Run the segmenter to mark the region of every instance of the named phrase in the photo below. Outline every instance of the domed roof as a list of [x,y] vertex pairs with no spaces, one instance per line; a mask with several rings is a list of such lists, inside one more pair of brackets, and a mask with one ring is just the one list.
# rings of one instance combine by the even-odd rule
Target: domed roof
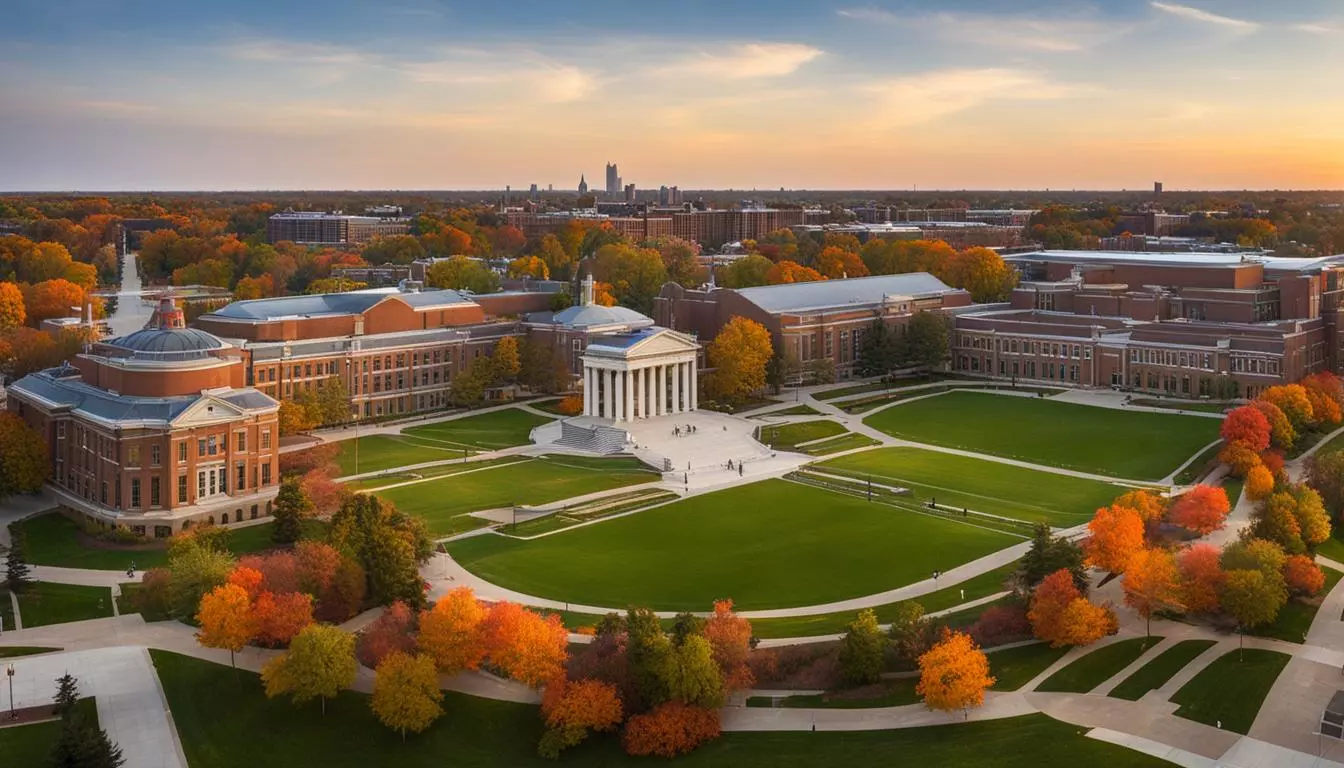
[[625,307],[613,306],[587,305],[589,306],[572,306],[553,315],[552,323],[573,327],[583,327],[617,325],[625,325],[633,327],[642,327],[654,324],[652,319],[640,313]]
[[227,344],[217,337],[201,330],[189,328],[148,328],[104,342],[109,346],[152,355],[196,352],[201,353],[226,348]]

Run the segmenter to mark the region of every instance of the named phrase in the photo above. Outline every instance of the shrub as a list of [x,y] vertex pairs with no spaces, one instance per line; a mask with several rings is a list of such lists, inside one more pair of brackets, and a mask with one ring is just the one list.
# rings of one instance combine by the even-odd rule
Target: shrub
[[561,399],[556,406],[556,410],[560,413],[566,415],[577,415],[583,412],[584,403],[582,395],[570,395]]
[[404,602],[396,601],[386,608],[372,624],[359,636],[356,653],[361,664],[371,668],[376,668],[386,656],[396,651],[410,654],[414,652],[415,640],[413,635],[415,614]]
[[1318,593],[1324,587],[1325,575],[1323,571],[1308,555],[1291,555],[1285,561],[1283,573],[1286,584],[1292,593],[1307,596],[1312,596]]
[[627,753],[634,756],[654,755],[669,758],[690,752],[702,744],[720,736],[719,712],[690,706],[677,702],[667,702],[649,713],[631,718],[625,729],[623,744]]
[[970,635],[980,647],[990,647],[1029,638],[1032,634],[1032,628],[1025,608],[1016,606],[993,606],[984,611],[977,620],[969,629]]

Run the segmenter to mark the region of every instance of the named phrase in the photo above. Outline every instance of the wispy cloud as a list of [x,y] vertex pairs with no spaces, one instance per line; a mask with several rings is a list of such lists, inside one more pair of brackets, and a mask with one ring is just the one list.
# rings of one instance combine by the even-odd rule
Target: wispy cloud
[[880,127],[892,127],[923,123],[996,101],[1041,101],[1071,98],[1093,93],[1094,89],[1088,86],[1061,83],[1035,71],[1007,68],[981,68],[977,69],[942,69],[873,83],[863,87],[878,97],[880,105],[875,114],[873,124]]
[[747,79],[775,77],[791,74],[808,63],[825,54],[821,49],[808,45],[792,43],[754,43],[726,44],[722,50],[713,52],[698,51],[655,71],[660,74],[691,76],[708,76],[732,79]]
[[1292,25],[1291,29],[1301,32],[1319,35],[1330,35],[1340,33],[1343,28],[1329,23],[1313,22],[1315,23],[1303,23]]
[[1042,52],[1074,52],[1088,49],[1105,40],[1129,32],[1129,26],[1115,23],[1104,24],[1097,20],[1088,18],[1045,18],[1029,16],[953,12],[898,14],[875,6],[838,10],[838,16],[863,23],[900,26],[934,34],[941,39],[974,45]]
[[599,80],[596,74],[579,66],[549,59],[534,52],[518,52],[502,55],[498,52],[457,50],[437,59],[399,64],[395,67],[413,82],[426,85],[479,86],[492,90],[505,89],[524,94],[529,98],[546,103],[562,103],[580,100],[594,91]]
[[227,46],[226,51],[233,58],[248,61],[285,62],[307,64],[348,65],[372,63],[373,57],[359,50],[330,45],[282,40],[253,40],[240,42]]
[[1184,5],[1154,1],[1149,5],[1162,12],[1180,17],[1185,19],[1246,32],[1254,31],[1261,26],[1256,22],[1217,14],[1197,8]]

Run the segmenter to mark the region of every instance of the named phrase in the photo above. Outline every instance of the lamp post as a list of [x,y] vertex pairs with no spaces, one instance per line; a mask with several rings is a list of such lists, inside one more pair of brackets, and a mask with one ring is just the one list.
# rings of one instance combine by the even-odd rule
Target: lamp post
[[17,715],[15,705],[13,690],[13,681],[16,671],[13,662],[6,665],[6,672],[8,679],[10,703],[10,720],[17,720]]

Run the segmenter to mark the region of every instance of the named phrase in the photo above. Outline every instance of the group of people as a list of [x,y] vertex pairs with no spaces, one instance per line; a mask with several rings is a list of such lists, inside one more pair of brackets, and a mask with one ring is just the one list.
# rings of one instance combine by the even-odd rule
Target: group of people
[[695,425],[687,425],[683,426],[679,425],[674,427],[673,432],[674,437],[679,437],[684,435],[693,434],[697,432]]
[[[743,462],[739,460],[736,465],[736,468],[738,472],[740,477],[743,476]],[[731,472],[734,468],[734,463],[730,458],[726,463],[726,469]]]

